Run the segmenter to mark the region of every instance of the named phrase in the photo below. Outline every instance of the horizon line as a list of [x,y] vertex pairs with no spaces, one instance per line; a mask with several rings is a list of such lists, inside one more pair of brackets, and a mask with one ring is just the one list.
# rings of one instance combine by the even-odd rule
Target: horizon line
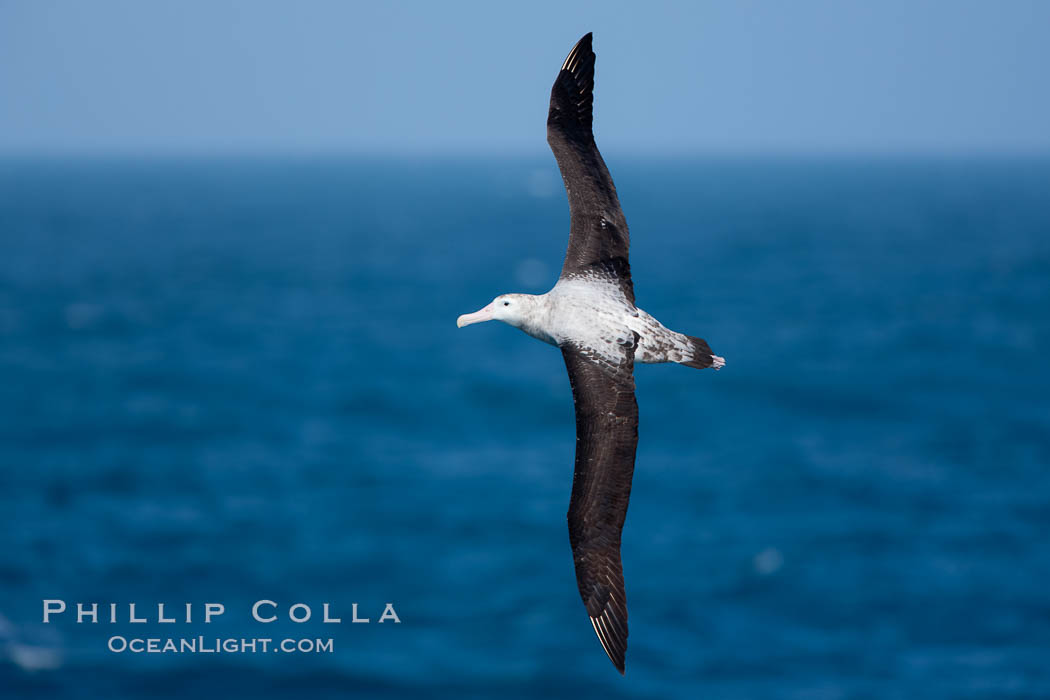
[[[0,161],[119,160],[123,161],[148,160],[162,161],[193,160],[291,160],[314,161],[333,160],[382,160],[401,161],[414,159],[435,161],[460,160],[470,161],[503,159],[522,161],[549,159],[554,164],[553,157],[548,149],[505,149],[456,151],[452,149],[345,149],[217,148],[168,149],[84,149],[66,148],[44,149],[0,149]],[[1000,147],[955,148],[914,147],[908,148],[753,148],[693,149],[682,151],[631,148],[607,149],[604,158],[614,160],[697,160],[866,159],[871,160],[888,159],[1050,159],[1050,145],[1026,148]]]

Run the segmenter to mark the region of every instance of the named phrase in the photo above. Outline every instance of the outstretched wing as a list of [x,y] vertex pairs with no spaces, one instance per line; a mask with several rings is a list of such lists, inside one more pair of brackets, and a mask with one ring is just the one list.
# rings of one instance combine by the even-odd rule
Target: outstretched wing
[[569,532],[579,590],[594,629],[609,658],[620,672],[624,673],[628,631],[625,589],[620,553],[621,533],[626,516],[633,474],[637,441],[638,411],[634,393],[633,362],[638,335],[625,330],[624,337],[598,351],[567,345],[562,349],[574,395],[577,433],[575,468],[568,518]]
[[628,263],[629,234],[612,179],[596,145],[592,130],[592,115],[595,57],[591,47],[592,36],[589,32],[574,47],[566,59],[553,86],[547,125],[548,142],[557,160],[568,195],[571,223],[569,243],[561,275],[563,278],[585,273],[594,264],[617,268],[620,284],[627,298],[633,303],[634,298]]

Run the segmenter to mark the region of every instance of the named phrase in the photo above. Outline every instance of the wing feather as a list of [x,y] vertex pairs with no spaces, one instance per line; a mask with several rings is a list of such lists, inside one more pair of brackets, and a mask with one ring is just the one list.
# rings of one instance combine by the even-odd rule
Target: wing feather
[[612,662],[620,672],[624,673],[628,631],[625,587],[620,552],[621,535],[629,501],[637,441],[638,411],[634,393],[633,364],[637,333],[630,340],[618,346],[619,356],[612,360],[603,354],[572,346],[562,348],[574,396],[577,433],[577,445],[572,494],[568,515],[569,532],[579,590],[598,639]]
[[634,296],[629,273],[629,233],[612,178],[596,145],[592,131],[595,54],[592,49],[592,36],[589,32],[573,48],[566,59],[552,88],[547,127],[548,142],[559,165],[569,200],[571,225],[569,241],[561,277],[569,277],[596,264],[612,264],[628,270],[628,274],[621,283],[627,297],[633,301]]

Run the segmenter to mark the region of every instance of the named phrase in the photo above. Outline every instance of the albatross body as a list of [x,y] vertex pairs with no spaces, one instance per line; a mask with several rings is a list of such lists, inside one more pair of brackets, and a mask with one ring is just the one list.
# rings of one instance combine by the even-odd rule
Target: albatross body
[[552,89],[546,133],[564,180],[570,207],[571,227],[567,253],[559,280],[550,291],[543,295],[503,294],[479,311],[458,317],[457,326],[498,319],[562,350],[575,400],[577,443],[574,477],[568,514],[569,534],[580,595],[602,647],[618,670],[624,673],[627,636],[627,607],[620,553],[621,534],[629,501],[637,441],[638,411],[634,391],[633,364],[673,362],[696,368],[720,368],[725,364],[704,340],[672,331],[636,306],[628,259],[629,231],[611,178],[591,133],[595,57],[588,32],[567,56]]

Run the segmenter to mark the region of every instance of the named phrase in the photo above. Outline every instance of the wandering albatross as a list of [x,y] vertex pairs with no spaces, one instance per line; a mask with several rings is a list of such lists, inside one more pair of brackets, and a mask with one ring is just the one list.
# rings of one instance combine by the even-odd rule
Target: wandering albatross
[[725,363],[704,340],[672,331],[636,305],[628,261],[629,232],[612,180],[592,135],[592,114],[595,56],[592,50],[592,36],[589,32],[570,50],[553,85],[547,124],[547,140],[557,160],[568,196],[571,225],[567,252],[559,279],[546,295],[503,294],[478,311],[458,317],[457,327],[498,319],[562,350],[574,397],[577,439],[574,475],[568,517],[569,533],[579,591],[597,637],[614,666],[624,674],[627,637],[627,608],[620,552],[621,537],[631,489],[637,441],[638,414],[633,373],[633,363],[675,362],[692,368],[721,368]]

